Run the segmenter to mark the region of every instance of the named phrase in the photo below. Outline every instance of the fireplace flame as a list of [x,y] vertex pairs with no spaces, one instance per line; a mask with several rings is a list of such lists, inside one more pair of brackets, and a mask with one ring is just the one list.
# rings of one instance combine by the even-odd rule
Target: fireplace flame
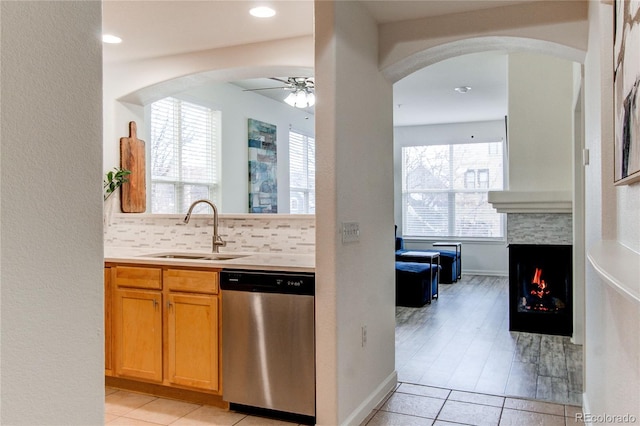
[[540,298],[551,293],[545,280],[541,279],[542,272],[542,268],[536,268],[535,271],[534,276],[532,280],[532,284],[536,285],[537,288],[535,288],[529,293]]

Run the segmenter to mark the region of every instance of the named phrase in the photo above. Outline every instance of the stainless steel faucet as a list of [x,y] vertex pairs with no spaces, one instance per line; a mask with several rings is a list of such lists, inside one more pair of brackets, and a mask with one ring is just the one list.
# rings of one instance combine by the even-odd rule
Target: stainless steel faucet
[[184,223],[186,224],[189,222],[192,212],[194,208],[197,204],[202,203],[208,204],[212,208],[213,212],[213,231],[212,244],[214,253],[219,253],[219,246],[226,246],[226,241],[223,241],[218,234],[218,213],[217,208],[214,203],[210,201],[205,199],[201,199],[196,201],[192,203],[188,210],[187,214],[184,219]]

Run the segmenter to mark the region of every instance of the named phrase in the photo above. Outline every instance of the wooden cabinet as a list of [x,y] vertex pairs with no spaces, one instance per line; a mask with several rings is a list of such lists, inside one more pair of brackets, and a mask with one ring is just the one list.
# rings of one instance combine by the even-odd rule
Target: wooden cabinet
[[219,271],[213,270],[113,265],[110,274],[114,299],[113,313],[114,375],[118,377],[161,383],[169,386],[220,393],[220,332]]
[[112,289],[111,285],[110,268],[105,266],[104,271],[104,323],[105,345],[104,343],[105,351],[105,375],[109,376],[113,376],[112,347]]
[[113,278],[114,282],[117,287],[125,287],[142,288],[160,290],[162,289],[162,268],[126,266],[115,266],[113,269]]
[[121,377],[136,378],[158,382],[162,382],[162,293],[157,291],[118,288],[115,292],[115,347],[116,375]]
[[219,283],[219,273],[214,271],[200,270],[166,269],[163,276],[164,286],[170,291],[175,291],[199,293],[217,294]]
[[168,292],[167,313],[167,378],[170,383],[214,391],[219,390],[219,321],[218,290],[219,276],[218,272],[198,270],[166,269],[163,275],[163,285]]
[[168,305],[168,379],[169,383],[210,390],[218,390],[219,382],[218,359],[219,355],[218,334],[218,298],[214,295],[201,295],[174,293],[170,293]]

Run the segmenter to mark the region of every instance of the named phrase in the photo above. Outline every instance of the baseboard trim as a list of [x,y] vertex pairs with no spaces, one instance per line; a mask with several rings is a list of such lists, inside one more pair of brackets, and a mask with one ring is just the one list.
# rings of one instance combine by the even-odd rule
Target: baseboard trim
[[[587,413],[591,413],[589,401],[588,403],[588,397],[586,392],[585,392],[581,395],[583,396],[582,411],[583,414]],[[587,426],[593,426],[593,422],[589,421],[588,420],[583,418],[584,424]]]
[[397,384],[397,371],[394,370],[351,414],[340,424],[347,426],[350,425],[360,425],[375,408],[390,392],[394,390]]

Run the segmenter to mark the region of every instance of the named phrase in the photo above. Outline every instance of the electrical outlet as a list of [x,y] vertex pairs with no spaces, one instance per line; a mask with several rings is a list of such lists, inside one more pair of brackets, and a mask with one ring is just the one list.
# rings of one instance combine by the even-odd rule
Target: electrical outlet
[[361,329],[362,341],[362,347],[365,347],[367,343],[367,326],[365,325],[363,325]]
[[342,222],[342,243],[357,242],[359,241],[360,232],[359,229],[359,222]]

